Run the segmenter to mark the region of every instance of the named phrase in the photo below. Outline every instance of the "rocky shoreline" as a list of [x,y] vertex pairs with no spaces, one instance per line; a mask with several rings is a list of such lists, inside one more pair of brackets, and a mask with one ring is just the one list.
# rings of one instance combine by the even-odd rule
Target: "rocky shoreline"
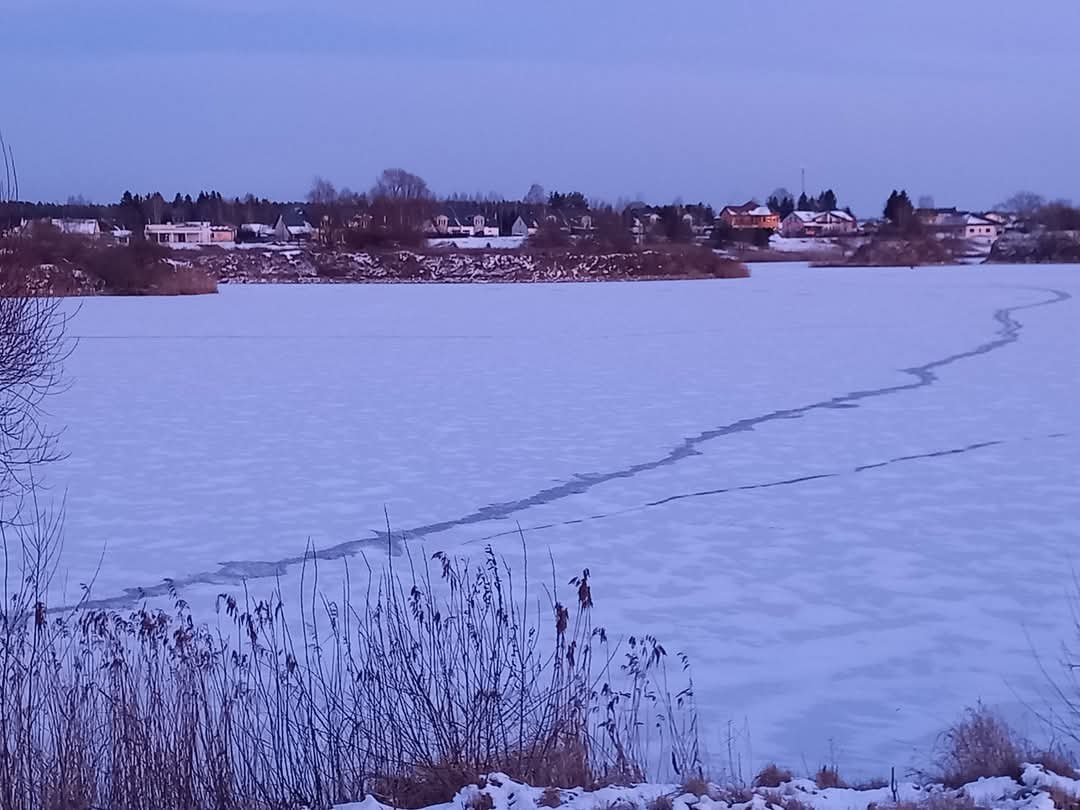
[[704,251],[642,251],[602,254],[550,251],[420,252],[403,250],[388,252],[349,252],[308,247],[289,249],[261,249],[202,251],[186,260],[192,266],[209,274],[220,283],[532,283],[731,278],[746,278],[750,273],[743,263]]

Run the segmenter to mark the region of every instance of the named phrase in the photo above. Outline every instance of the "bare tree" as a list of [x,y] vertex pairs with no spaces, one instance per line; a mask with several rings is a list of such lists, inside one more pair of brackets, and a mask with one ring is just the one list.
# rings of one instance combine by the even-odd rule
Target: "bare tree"
[[58,459],[57,435],[44,424],[42,411],[43,402],[62,387],[64,361],[70,349],[65,335],[68,316],[59,299],[29,295],[13,268],[0,266],[0,499],[27,493],[32,486],[32,471],[36,466]]
[[371,195],[373,198],[400,201],[426,200],[431,197],[431,193],[425,181],[418,176],[400,168],[391,168],[383,171],[374,184]]
[[376,180],[371,192],[372,206],[375,217],[383,227],[401,237],[418,232],[422,229],[424,220],[430,215],[433,198],[427,184],[421,177],[399,168],[385,169]]
[[[16,264],[14,244],[0,244],[0,499],[25,495],[33,488],[33,469],[38,465],[58,459],[57,433],[50,430],[43,421],[42,406],[46,398],[60,389],[63,381],[63,363],[71,349],[65,336],[68,317],[60,299],[34,295]],[[17,196],[17,176],[10,148],[0,140],[0,148],[5,154],[4,174],[0,178],[0,200]]]
[[542,185],[533,182],[525,196],[523,202],[529,205],[543,205],[547,203],[548,198],[547,193]]
[[333,183],[319,176],[315,176],[311,189],[307,195],[307,201],[312,204],[317,205],[332,205],[338,201],[338,194]]
[[0,176],[0,203],[18,201],[19,195],[18,177],[12,148],[4,139],[2,130],[0,130],[0,162],[3,170]]
[[1046,204],[1045,200],[1041,195],[1028,191],[1022,191],[1016,193],[1001,205],[1002,210],[1026,217],[1034,214]]

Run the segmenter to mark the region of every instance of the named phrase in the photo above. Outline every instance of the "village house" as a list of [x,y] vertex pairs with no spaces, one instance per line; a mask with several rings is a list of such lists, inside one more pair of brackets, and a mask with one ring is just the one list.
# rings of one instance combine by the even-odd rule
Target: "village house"
[[531,221],[527,222],[522,216],[518,216],[515,220],[511,227],[511,235],[517,237],[527,237],[535,234],[539,228],[535,221]]
[[756,201],[751,200],[742,205],[723,207],[718,217],[718,221],[733,229],[766,229],[777,230],[781,224],[779,214],[773,212],[768,207],[759,205]]
[[274,237],[274,226],[260,223],[243,223],[239,228],[236,235],[239,241],[250,242],[266,242],[271,241]]
[[964,217],[964,227],[963,234],[964,238],[985,241],[992,241],[997,239],[1002,231],[1002,227],[997,223],[985,217],[967,213]]
[[66,235],[80,236],[92,239],[98,239],[102,234],[100,223],[95,219],[75,219],[67,218],[61,219],[55,218],[50,220],[51,225]]
[[587,213],[569,218],[568,223],[571,234],[577,236],[584,236],[592,234],[595,230],[595,226],[592,216]]
[[307,219],[302,209],[298,208],[289,208],[282,212],[274,226],[274,237],[276,241],[282,242],[305,241],[310,240],[314,234],[314,229]]
[[917,216],[924,229],[940,238],[948,238],[985,241],[995,241],[1004,229],[1000,224],[986,217],[959,211],[955,207],[945,209],[919,209]]
[[833,236],[852,234],[857,231],[858,225],[856,218],[845,211],[838,210],[823,212],[795,211],[784,218],[780,225],[780,232],[783,237],[790,238]]
[[149,224],[145,226],[145,235],[148,241],[166,245],[186,244],[201,245],[208,245],[214,243],[213,230],[210,222],[181,222],[183,223]]
[[489,217],[475,206],[470,206],[460,210],[447,206],[440,210],[438,214],[425,224],[425,231],[431,235],[444,236],[458,236],[497,237],[501,234],[497,218]]

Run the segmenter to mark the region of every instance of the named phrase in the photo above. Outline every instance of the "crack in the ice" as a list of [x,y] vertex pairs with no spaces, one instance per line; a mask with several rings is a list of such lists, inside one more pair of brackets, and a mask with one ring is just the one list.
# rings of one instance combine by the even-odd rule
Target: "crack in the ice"
[[[864,400],[889,396],[932,386],[938,379],[937,371],[952,364],[996,351],[1018,341],[1023,327],[1013,314],[1025,310],[1054,305],[1072,299],[1069,293],[1056,289],[1018,287],[1049,294],[1048,298],[1036,302],[998,309],[992,317],[999,325],[995,338],[970,349],[899,371],[915,379],[909,382],[874,389],[858,390],[802,406],[784,409],[746,418],[687,437],[660,458],[601,473],[577,474],[569,481],[539,491],[527,497],[488,505],[461,517],[418,526],[394,536],[382,530],[373,531],[371,537],[347,541],[313,552],[318,560],[328,560],[349,556],[367,548],[388,547],[392,554],[400,554],[404,537],[433,535],[464,526],[504,519],[533,507],[547,504],[584,493],[599,485],[657,470],[701,454],[700,446],[722,437],[754,430],[759,426],[781,420],[799,418],[819,410],[856,407]],[[142,599],[169,595],[172,590],[198,584],[233,584],[252,579],[278,576],[311,558],[311,554],[301,554],[274,561],[230,561],[222,563],[218,570],[165,580],[154,586],[127,588],[121,596],[87,602],[88,606],[98,608],[123,607]],[[839,475],[823,474],[784,481],[748,486],[754,488],[780,486]]]
[[[980,450],[1010,444],[1005,440],[993,440],[975,443],[960,447],[895,457],[886,461],[861,465],[846,471],[812,474],[759,483],[739,485],[677,494],[607,513],[603,513],[575,519],[515,528],[473,539],[468,542],[474,544],[517,535],[522,532],[528,533],[624,516],[681,501],[706,497],[790,486],[814,481],[838,478],[853,474],[875,471],[897,464],[961,455]],[[1035,439],[1055,439],[1068,438],[1070,434],[1062,432],[1041,435]],[[1020,441],[1032,441],[1029,436]]]

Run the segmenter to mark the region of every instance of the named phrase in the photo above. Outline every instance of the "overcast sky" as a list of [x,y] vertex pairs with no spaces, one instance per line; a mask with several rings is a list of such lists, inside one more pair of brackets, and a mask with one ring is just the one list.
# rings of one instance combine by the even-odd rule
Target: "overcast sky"
[[893,186],[969,208],[989,207],[1023,187],[1054,197],[1080,198],[1080,0],[942,0],[795,2],[735,0],[549,0],[519,3],[502,0],[218,0],[0,0],[1,127],[16,150],[24,198],[116,200],[125,189],[193,192],[212,187],[225,194],[301,198],[316,174],[363,191],[383,167],[400,165],[424,176],[437,193],[494,191],[518,199],[532,182],[614,201],[619,197],[723,203],[764,196],[779,185],[798,192],[802,167],[810,190],[830,186],[861,214],[876,213]]

